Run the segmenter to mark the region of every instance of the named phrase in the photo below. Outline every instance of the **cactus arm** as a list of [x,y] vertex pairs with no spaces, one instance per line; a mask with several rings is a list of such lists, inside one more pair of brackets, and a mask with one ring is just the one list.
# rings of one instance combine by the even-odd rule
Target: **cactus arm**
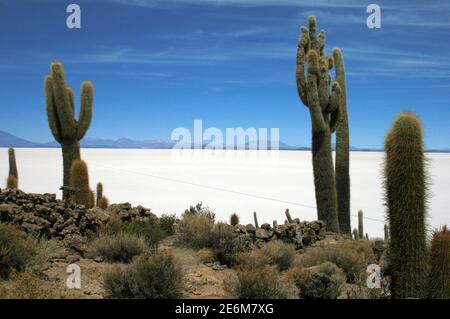
[[319,42],[316,36],[316,18],[313,16],[309,16],[308,19],[308,24],[310,43],[310,48],[315,51],[320,52],[319,49]]
[[329,74],[328,62],[328,58],[322,55],[319,59],[319,98],[320,104],[322,111],[326,110],[328,106],[330,98],[330,82],[331,82]]
[[325,131],[327,129],[327,125],[324,119],[320,105],[317,83],[318,73],[318,58],[317,53],[312,49],[308,54],[308,59],[309,63],[308,65],[307,86],[307,90],[308,104],[310,111],[311,118],[314,131],[321,132]]
[[67,93],[69,97],[69,99],[72,115],[74,118],[75,110],[75,102],[73,89],[71,87],[67,87]]
[[46,108],[48,119],[48,123],[52,133],[55,139],[58,143],[61,143],[62,138],[61,138],[59,121],[54,101],[53,86],[53,81],[50,75],[47,75],[45,79],[45,86],[46,104]]
[[324,54],[324,50],[326,41],[326,34],[324,30],[321,30],[321,31],[318,38],[318,47],[320,55],[321,56],[325,55]]
[[305,55],[309,49],[309,44],[310,44],[308,31],[305,27],[301,27],[301,34],[300,39],[298,45],[297,53],[296,72],[296,76],[298,93],[300,97],[303,104],[307,107],[307,95],[305,75]]
[[78,122],[77,139],[80,140],[84,137],[90,125],[92,118],[93,93],[93,87],[92,83],[88,81],[84,81],[81,88],[80,113]]
[[61,129],[61,135],[62,139],[71,139],[75,136],[76,130],[74,118],[71,112],[70,101],[69,95],[67,93],[67,87],[66,82],[64,76],[64,72],[61,63],[57,62],[53,62],[51,66],[51,73],[53,81],[53,88],[54,98]]

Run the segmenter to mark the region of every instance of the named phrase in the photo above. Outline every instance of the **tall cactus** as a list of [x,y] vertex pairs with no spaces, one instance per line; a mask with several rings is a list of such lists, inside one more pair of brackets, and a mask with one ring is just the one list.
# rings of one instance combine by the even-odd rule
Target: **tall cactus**
[[96,188],[96,206],[99,207],[100,207],[101,200],[103,196],[103,186],[101,182],[98,182]]
[[363,238],[364,237],[364,233],[363,218],[363,212],[364,211],[360,210],[358,212],[358,234],[359,238]]
[[[303,104],[309,108],[312,124],[312,155],[317,208],[319,220],[325,221],[327,229],[334,232],[339,232],[339,227],[337,209],[337,196],[331,142],[331,135],[336,129],[340,115],[341,90],[339,82],[335,80],[331,88],[331,78],[329,72],[333,66],[333,58],[324,54],[325,42],[325,31],[322,30],[317,37],[316,32],[316,18],[311,15],[308,19],[309,29],[302,27],[300,39],[298,44],[296,74],[298,93]],[[305,77],[305,62],[307,66],[307,71]]]
[[430,261],[431,268],[429,273],[429,277],[427,287],[427,297],[431,299],[450,299],[450,232],[444,226],[444,229],[434,233],[431,246]]
[[334,63],[336,75],[336,80],[339,84],[341,91],[341,99],[339,115],[339,122],[336,129],[336,152],[335,159],[337,202],[339,226],[342,233],[351,234],[350,203],[350,196],[349,153],[349,130],[347,108],[346,85],[344,61],[342,51],[338,48],[334,48],[333,53]]
[[287,219],[289,223],[293,223],[293,220],[290,214],[290,213],[289,209],[286,209],[285,214]]
[[75,106],[73,90],[66,84],[63,67],[60,62],[52,62],[50,69],[50,73],[45,78],[46,107],[49,126],[56,141],[60,144],[62,149],[64,174],[63,185],[70,186],[70,170],[73,161],[80,159],[80,151],[79,142],[85,135],[90,125],[92,119],[93,99],[93,86],[91,82],[87,81],[83,81],[81,88],[80,109],[78,121],[75,118]]
[[420,121],[414,114],[407,112],[398,115],[386,137],[385,144],[385,158],[384,177],[385,199],[390,230],[389,255],[389,262],[391,273],[391,294],[393,298],[423,298],[427,265],[425,220],[426,216],[426,206],[427,190],[425,158],[422,137],[422,126]]
[[256,212],[252,213],[254,214],[254,218],[255,228],[259,228],[258,220],[257,217],[257,213]]
[[9,163],[9,176],[14,176],[18,181],[18,173],[16,161],[15,152],[14,148],[10,148],[8,149]]

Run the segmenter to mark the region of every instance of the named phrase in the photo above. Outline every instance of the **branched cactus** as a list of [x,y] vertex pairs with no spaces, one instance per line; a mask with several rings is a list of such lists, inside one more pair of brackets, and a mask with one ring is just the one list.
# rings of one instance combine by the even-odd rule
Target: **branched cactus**
[[88,170],[86,162],[80,160],[76,160],[72,163],[70,181],[71,179],[71,186],[79,189],[79,191],[75,194],[74,198],[74,202],[77,204],[84,205],[88,208],[92,207],[93,201],[93,193],[89,187],[89,179]]
[[420,298],[424,297],[427,263],[426,238],[425,222],[426,214],[427,182],[424,149],[422,138],[422,126],[420,120],[413,114],[408,112],[398,115],[386,137],[385,144],[384,184],[385,192],[385,201],[387,208],[387,214],[390,230],[389,255],[389,264],[391,275],[391,294],[393,298]]
[[339,122],[336,129],[336,156],[335,160],[336,180],[337,200],[339,227],[341,232],[347,234],[351,234],[350,203],[350,186],[349,163],[349,130],[347,108],[345,69],[343,55],[340,49],[336,48],[333,51],[334,64],[336,75],[336,80],[339,84],[341,91],[341,101],[339,104],[340,109],[339,114]]
[[98,184],[97,182],[96,193],[96,206],[99,207],[100,207],[100,203],[103,196],[103,186],[101,182],[99,182]]
[[254,214],[254,218],[255,228],[259,228],[258,220],[257,217],[257,213],[256,212],[252,213]]
[[[312,147],[314,178],[318,219],[324,221],[328,230],[334,232],[339,232],[339,226],[337,208],[337,201],[336,184],[332,154],[331,141],[331,134],[335,131],[339,120],[341,98],[341,89],[338,80],[331,84],[330,70],[333,66],[333,58],[324,54],[325,43],[325,31],[322,30],[317,37],[316,32],[316,18],[311,15],[308,19],[309,28],[302,27],[300,39],[298,44],[296,76],[298,92],[302,102],[309,110],[312,123]],[[306,76],[305,73],[305,65],[307,65]]]
[[60,144],[62,149],[64,174],[63,185],[68,186],[71,184],[70,179],[70,171],[73,160],[80,160],[80,151],[79,142],[85,135],[90,125],[92,117],[93,101],[93,87],[92,83],[88,81],[84,81],[81,86],[80,111],[78,120],[75,119],[75,106],[73,90],[66,84],[63,67],[60,62],[52,62],[50,69],[50,74],[46,76],[45,81],[46,107],[49,126],[56,141]]
[[230,217],[230,225],[235,226],[239,224],[239,216],[235,213],[233,213]]
[[431,268],[429,274],[429,278],[427,282],[427,297],[431,299],[450,299],[450,233],[445,226],[443,230],[434,233],[431,246],[430,262]]
[[363,218],[363,212],[364,211],[360,210],[358,212],[358,237],[360,238],[364,238],[364,233]]

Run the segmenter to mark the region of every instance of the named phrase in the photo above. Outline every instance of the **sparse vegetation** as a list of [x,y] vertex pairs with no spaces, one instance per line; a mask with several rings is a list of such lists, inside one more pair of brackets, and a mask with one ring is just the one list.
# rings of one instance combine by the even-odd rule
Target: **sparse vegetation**
[[134,257],[149,251],[149,247],[146,242],[143,236],[122,232],[112,235],[102,234],[91,243],[89,255],[93,258],[99,256],[110,262],[122,262],[127,263],[131,262]]
[[177,218],[175,214],[164,214],[157,220],[159,220],[159,224],[162,230],[169,236],[175,234],[176,228],[180,220]]
[[152,255],[143,255],[135,259],[132,264],[126,266],[122,265],[118,265],[104,275],[104,286],[107,298],[153,299],[171,299],[180,297],[183,289],[183,273],[181,268],[171,254],[163,253],[156,253]]
[[286,280],[280,276],[278,270],[274,267],[260,267],[256,268],[245,268],[236,271],[236,278],[232,278],[225,282],[226,290],[233,296],[240,299],[293,299],[297,297],[298,291],[293,282]]
[[270,242],[262,248],[262,253],[268,257],[272,264],[276,265],[281,270],[285,270],[291,267],[294,261],[296,253],[295,248],[292,244],[286,243],[280,240],[276,240]]

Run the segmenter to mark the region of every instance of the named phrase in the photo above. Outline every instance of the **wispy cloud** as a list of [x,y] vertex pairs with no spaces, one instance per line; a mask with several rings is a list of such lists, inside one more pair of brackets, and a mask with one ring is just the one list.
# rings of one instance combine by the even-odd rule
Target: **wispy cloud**
[[239,6],[248,7],[271,6],[281,6],[304,7],[319,7],[342,8],[360,8],[364,6],[359,0],[317,0],[313,1],[309,0],[110,0],[114,2],[126,5],[146,7],[163,7],[173,5],[197,5],[220,6]]

